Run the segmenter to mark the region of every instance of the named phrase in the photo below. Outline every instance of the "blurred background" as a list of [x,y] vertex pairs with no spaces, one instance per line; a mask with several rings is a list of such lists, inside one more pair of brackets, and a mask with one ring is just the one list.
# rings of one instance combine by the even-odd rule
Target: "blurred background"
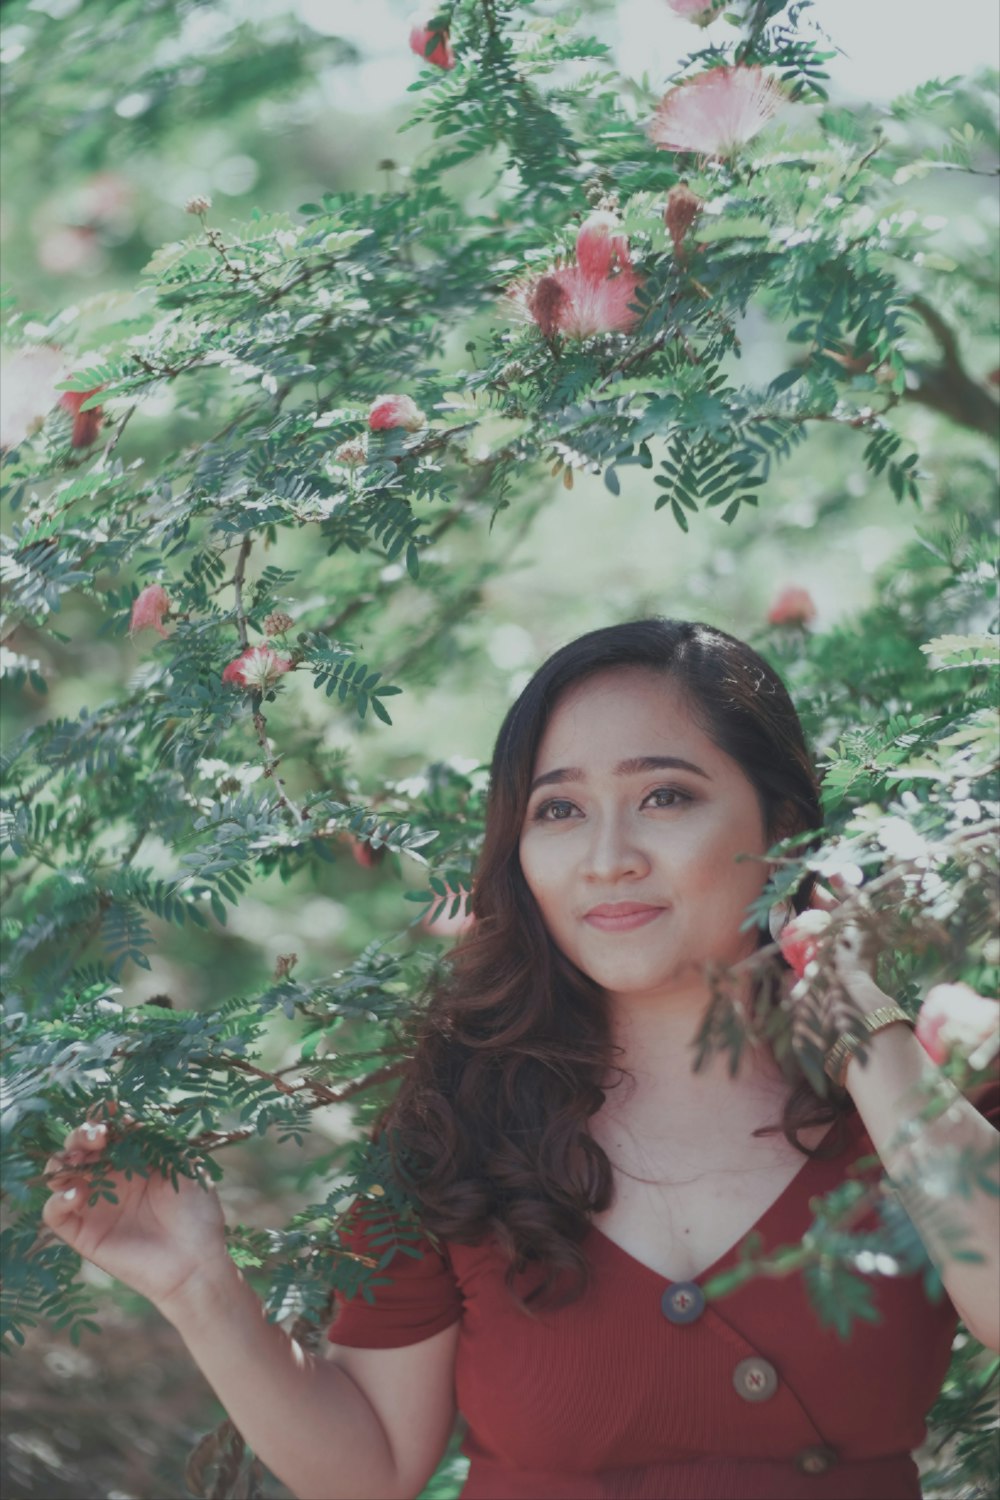
[[[214,224],[243,223],[253,209],[288,214],[327,191],[375,191],[403,177],[428,144],[420,128],[400,134],[421,62],[408,48],[410,4],[388,0],[219,0],[168,4],[153,0],[8,0],[2,10],[3,184],[0,230],[4,282],[18,308],[48,325],[61,308],[79,308],[76,328],[126,320],[135,309],[140,272],[157,248],[192,232],[183,205],[195,193],[212,197]],[[392,736],[364,738],[364,754],[374,780],[418,774],[438,759],[471,773],[489,759],[494,734],[511,699],[550,650],[583,630],[648,613],[700,618],[752,639],[765,631],[769,604],[785,586],[802,586],[815,600],[817,631],[862,612],[914,529],[915,514],[867,472],[849,434],[831,428],[780,469],[759,510],[729,529],[707,515],[686,536],[653,507],[652,476],[634,467],[618,498],[585,474],[566,492],[558,477],[530,526],[519,510],[499,514],[491,538],[498,571],[447,636],[451,663],[438,685],[394,699]],[[70,1349],[56,1332],[39,1333],[7,1374],[2,1492],[13,1500],[147,1500],[182,1494],[185,1453],[221,1413],[169,1327],[121,1289],[108,1293],[103,1334]],[[346,861],[287,883],[261,880],[231,913],[226,930],[161,929],[149,972],[129,967],[122,978],[125,1004],[169,994],[177,1006],[197,1008],[261,982],[279,955],[297,951],[306,974],[345,967],[372,938],[398,929],[401,882],[411,879],[394,859],[374,870]],[[832,101],[869,116],[926,79],[973,75],[1000,55],[1000,11],[993,0],[818,0],[810,14],[839,50],[829,66]],[[50,693],[8,704],[4,734],[13,737],[41,717],[72,715],[112,694],[139,666],[148,645],[108,638],[90,600],[79,599],[60,616],[64,641],[38,645]],[[324,1140],[338,1138],[338,1121],[323,1111],[305,1153],[267,1140],[227,1153],[223,1195],[230,1218],[265,1227],[284,1223],[303,1193],[303,1170],[322,1171]],[[995,238],[996,178],[940,172],[899,180],[899,210],[922,216],[946,267],[987,258]],[[582,11],[582,24],[611,46],[621,74],[660,85],[697,41],[660,0],[623,0],[620,4],[538,5],[546,15]],[[983,437],[912,405],[901,419],[929,471],[922,504],[929,513],[964,485],[978,507]],[[150,460],[186,440],[194,418],[166,394],[161,411],[147,403],[133,433]],[[761,316],[742,329],[744,380],[766,380],[780,358],[777,337]],[[981,379],[1000,362],[986,327],[962,347],[967,368]],[[461,185],[470,198],[486,204],[493,187],[469,166]],[[454,1460],[429,1486],[428,1496],[458,1493]],[[470,562],[482,536],[452,539],[454,567]],[[921,121],[885,118],[886,135],[920,137]],[[322,715],[319,696],[302,694],[302,715]],[[27,378],[5,353],[7,383]],[[363,734],[337,720],[338,743]],[[468,359],[456,338],[455,368]],[[967,123],[957,105],[952,129]]]

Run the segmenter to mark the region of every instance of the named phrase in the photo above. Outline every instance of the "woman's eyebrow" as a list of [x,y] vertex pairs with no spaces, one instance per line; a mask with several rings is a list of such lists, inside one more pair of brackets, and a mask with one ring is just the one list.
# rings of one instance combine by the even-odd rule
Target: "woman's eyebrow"
[[[632,776],[662,769],[676,769],[685,770],[709,780],[711,776],[698,766],[682,758],[666,756],[643,756],[624,760],[614,766],[614,774],[618,776]],[[529,797],[540,786],[582,781],[586,779],[585,771],[577,767],[566,767],[543,773],[533,781],[529,790]]]

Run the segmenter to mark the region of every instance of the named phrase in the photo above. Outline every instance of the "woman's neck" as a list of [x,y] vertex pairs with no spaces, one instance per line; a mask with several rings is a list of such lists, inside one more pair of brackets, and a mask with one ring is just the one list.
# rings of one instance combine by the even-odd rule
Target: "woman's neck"
[[[612,1042],[622,1050],[614,1054],[604,1113],[629,1120],[630,1126],[645,1135],[674,1140],[720,1134],[732,1139],[734,1131],[777,1121],[790,1086],[768,1046],[746,1042],[735,1077],[730,1074],[731,1053],[713,1048],[695,1073],[696,1039],[708,1002],[707,994],[690,994],[687,1003],[652,1003],[627,997],[609,997]],[[619,1066],[633,1077],[617,1083]]]

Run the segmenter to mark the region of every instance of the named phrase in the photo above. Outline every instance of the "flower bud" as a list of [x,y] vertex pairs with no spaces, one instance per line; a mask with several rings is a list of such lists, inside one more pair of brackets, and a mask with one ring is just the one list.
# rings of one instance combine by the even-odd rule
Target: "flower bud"
[[333,456],[333,461],[347,466],[352,469],[367,462],[367,445],[364,435],[343,441],[335,450]]
[[290,615],[281,611],[275,611],[266,616],[264,622],[264,630],[266,635],[270,637],[284,634],[293,628],[295,622]]
[[82,448],[90,446],[95,440],[103,423],[103,410],[99,405],[84,411],[80,409],[84,402],[104,387],[99,386],[87,391],[63,391],[59,404],[73,415],[71,442],[72,448]]
[[683,241],[695,220],[702,211],[703,200],[684,183],[678,183],[668,192],[664,214],[664,220],[672,241],[675,255],[680,258]]
[[208,213],[212,206],[212,199],[205,194],[196,194],[186,201],[183,211],[194,216],[202,217]]

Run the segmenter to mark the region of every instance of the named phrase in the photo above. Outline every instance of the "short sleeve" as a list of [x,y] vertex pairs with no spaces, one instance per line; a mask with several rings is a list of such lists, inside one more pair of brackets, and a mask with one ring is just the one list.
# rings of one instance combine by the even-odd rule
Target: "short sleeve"
[[[370,1348],[394,1348],[415,1344],[438,1333],[462,1317],[462,1297],[448,1257],[425,1238],[407,1241],[407,1249],[420,1251],[417,1257],[398,1248],[387,1266],[376,1275],[383,1284],[369,1287],[374,1299],[370,1304],[359,1292],[350,1297],[335,1292],[336,1313],[327,1335],[331,1342],[349,1347]],[[352,1206],[340,1236],[344,1249],[378,1259],[386,1252],[386,1243],[373,1246],[370,1240],[388,1227],[388,1220],[373,1221],[369,1205],[362,1219],[359,1200]]]
[[979,1113],[1000,1131],[1000,1080],[991,1079],[981,1084],[975,1090],[970,1090],[967,1096]]

